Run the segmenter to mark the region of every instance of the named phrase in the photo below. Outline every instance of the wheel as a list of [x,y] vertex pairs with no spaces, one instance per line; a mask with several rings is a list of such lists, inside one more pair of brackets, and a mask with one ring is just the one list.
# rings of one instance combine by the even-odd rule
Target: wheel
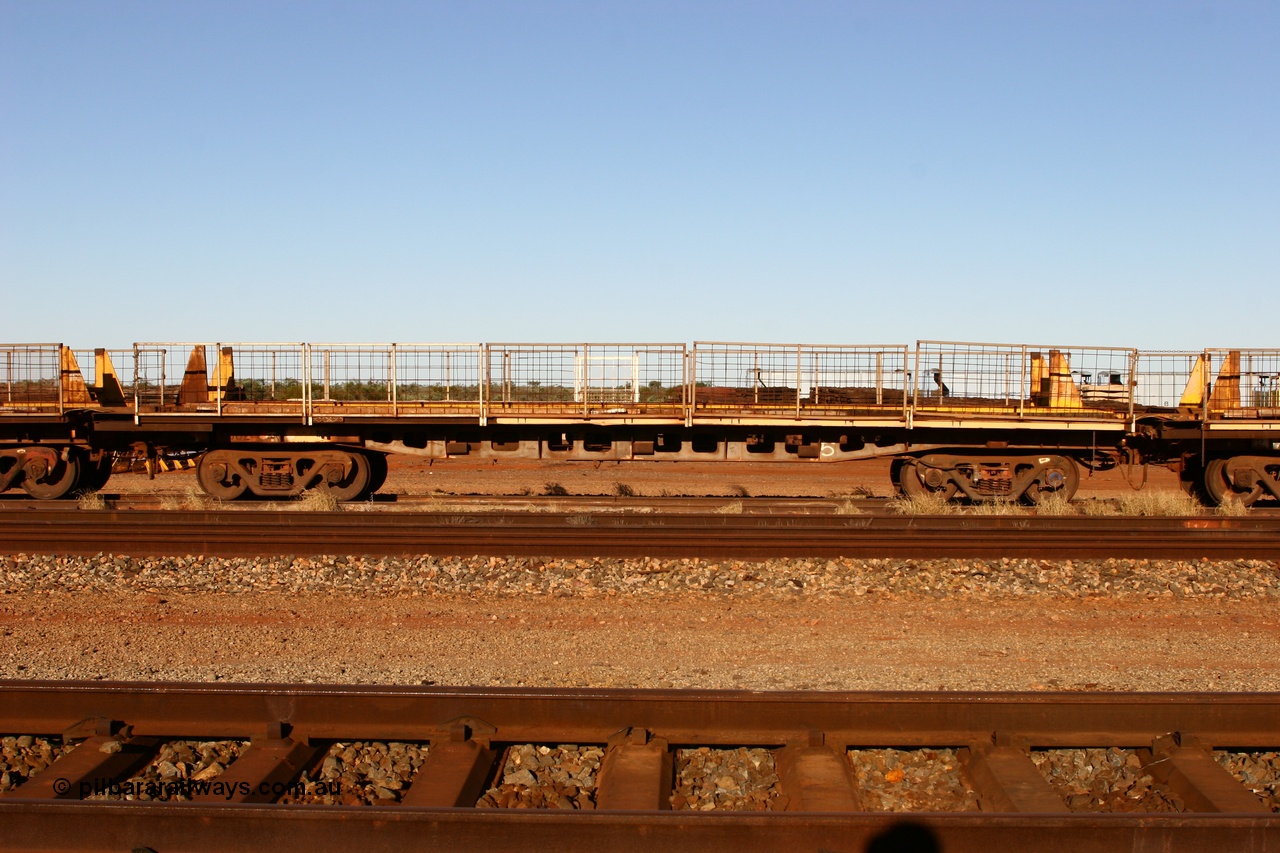
[[1206,504],[1212,504],[1213,500],[1208,495],[1205,482],[1205,468],[1200,456],[1192,456],[1184,459],[1179,472],[1179,485],[1184,493]]
[[80,492],[95,492],[101,490],[107,483],[111,475],[114,458],[111,453],[103,453],[96,462],[83,455],[80,460],[81,471],[76,490]]
[[366,455],[370,466],[370,482],[366,490],[368,496],[378,492],[385,483],[388,473],[388,464],[386,455],[379,453],[370,453]]
[[65,461],[59,458],[52,468],[47,470],[39,478],[24,477],[22,484],[25,491],[34,498],[42,500],[53,500],[65,497],[72,493],[80,477],[80,462],[78,454],[72,452]]
[[1205,493],[1214,505],[1221,505],[1230,500],[1237,501],[1244,506],[1251,506],[1260,496],[1259,490],[1247,492],[1240,492],[1236,490],[1234,485],[1227,477],[1226,467],[1227,459],[1213,459],[1206,463],[1204,473]]
[[234,456],[230,451],[214,450],[202,454],[197,463],[197,480],[203,491],[215,499],[227,501],[234,500],[244,495],[247,490],[247,484],[234,470]]
[[889,472],[891,483],[894,488],[895,492],[901,492],[901,471],[905,464],[906,460],[900,459],[893,459],[891,463]]
[[354,452],[348,454],[352,464],[346,476],[336,481],[330,481],[327,476],[313,488],[326,492],[338,502],[349,501],[361,496],[369,487],[371,482],[371,467],[369,459],[364,453]]
[[930,491],[919,478],[918,463],[914,460],[904,462],[898,472],[898,484],[904,496],[911,498],[919,498],[928,495]]
[[1049,469],[1040,476],[1051,481],[1052,488],[1045,488],[1039,479],[1032,483],[1021,496],[1022,502],[1029,505],[1035,505],[1052,496],[1058,496],[1069,502],[1076,494],[1079,484],[1079,471],[1075,461],[1067,457],[1053,456],[1047,465]]
[[902,460],[902,465],[897,469],[895,482],[899,487],[904,496],[909,498],[934,497],[940,497],[945,500],[950,500],[959,491],[955,483],[948,480],[938,489],[932,488],[923,481],[920,474],[921,463],[917,460]]

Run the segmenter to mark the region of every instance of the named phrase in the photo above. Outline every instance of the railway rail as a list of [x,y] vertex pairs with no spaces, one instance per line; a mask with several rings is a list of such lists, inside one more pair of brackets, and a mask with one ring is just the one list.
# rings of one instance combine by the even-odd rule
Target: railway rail
[[[993,849],[1255,851],[1280,850],[1280,819],[1274,794],[1244,780],[1229,758],[1272,753],[1280,744],[1280,694],[806,693],[34,682],[0,681],[0,731],[59,744],[55,759],[0,796],[4,847],[11,850],[146,850],[161,851],[470,849],[639,850],[661,848],[862,851],[905,831],[952,853]],[[423,758],[406,784],[380,807],[281,803],[303,773],[316,777],[333,744],[411,745]],[[870,782],[854,772],[852,751],[950,751],[979,811],[875,812],[873,786],[895,784],[888,778]],[[593,745],[601,756],[595,772],[581,778],[580,809],[475,808],[491,785],[502,783],[505,763],[525,745]],[[1098,811],[1067,796],[1036,760],[1050,751],[1101,748],[1131,757],[1173,811]],[[760,761],[771,766],[769,812],[688,811],[676,793],[675,771],[686,749],[760,749]],[[170,802],[92,798],[103,793],[138,790],[130,780],[156,777],[156,757],[167,742],[247,741],[237,757],[200,780],[176,780]]]
[[200,554],[223,557],[246,556],[344,554],[355,556],[398,556],[428,553],[443,556],[782,558],[787,557],[867,557],[920,558],[974,557],[1087,558],[1273,558],[1280,550],[1280,519],[1274,516],[1157,518],[992,516],[754,515],[677,513],[373,512],[82,510],[20,508],[0,511],[0,553],[114,554],[137,556]]
[[[775,497],[693,496],[647,496],[553,495],[531,496],[495,495],[435,495],[379,494],[369,501],[350,506],[352,511],[502,512],[716,513],[731,508],[744,514],[784,515],[885,513],[889,510],[889,498]],[[182,504],[214,502],[179,494],[98,492],[94,497],[105,509],[132,510],[181,508]],[[23,493],[0,495],[0,512],[8,510],[67,511],[68,506],[36,500]],[[241,501],[220,503],[217,509],[229,511],[285,511],[298,508],[299,503],[294,501]]]

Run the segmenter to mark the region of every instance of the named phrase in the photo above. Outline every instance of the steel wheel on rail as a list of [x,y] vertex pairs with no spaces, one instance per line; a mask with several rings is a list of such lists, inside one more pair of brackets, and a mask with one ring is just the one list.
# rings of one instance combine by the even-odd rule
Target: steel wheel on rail
[[900,458],[896,458],[891,461],[889,473],[890,479],[895,492],[901,492],[901,471],[905,464],[906,460]]
[[197,462],[197,481],[206,494],[219,500],[234,500],[244,495],[248,488],[247,484],[234,469],[234,457],[231,452],[224,450],[213,450],[202,454]]
[[1028,487],[1021,497],[1023,504],[1036,505],[1051,497],[1056,497],[1069,502],[1076,494],[1079,484],[1079,472],[1078,467],[1072,458],[1061,456],[1052,456],[1047,463],[1044,471],[1039,478]]
[[366,457],[370,467],[370,481],[365,493],[371,495],[379,491],[385,483],[388,473],[388,464],[386,455],[381,453],[367,453]]
[[96,462],[87,456],[81,456],[80,463],[81,468],[77,491],[90,492],[95,492],[104,488],[111,475],[114,458],[112,454],[104,452]]
[[902,460],[902,465],[898,468],[895,481],[904,496],[910,499],[915,499],[927,497],[940,498],[944,500],[950,500],[959,491],[955,483],[948,480],[943,481],[940,487],[936,488],[926,483],[921,473],[922,463],[917,459]]
[[72,493],[80,477],[80,459],[77,453],[72,452],[67,454],[67,459],[63,460],[59,457],[51,467],[44,467],[42,472],[33,477],[28,474],[22,481],[22,487],[32,497],[41,500],[53,500],[65,497]]
[[1199,456],[1192,456],[1184,459],[1179,471],[1179,485],[1184,493],[1206,504],[1213,504],[1212,499],[1208,496],[1205,480],[1205,465]]
[[340,468],[336,476],[333,472],[333,466],[326,472],[326,476],[313,488],[326,492],[338,502],[350,501],[359,497],[369,488],[371,481],[371,467],[369,457],[359,452],[347,453],[351,460],[351,465],[345,475],[341,475]]
[[1261,495],[1261,490],[1257,489],[1247,492],[1237,491],[1234,484],[1227,475],[1227,459],[1212,459],[1205,464],[1204,475],[1205,492],[1211,502],[1219,506],[1229,501],[1235,501],[1246,507],[1252,505]]

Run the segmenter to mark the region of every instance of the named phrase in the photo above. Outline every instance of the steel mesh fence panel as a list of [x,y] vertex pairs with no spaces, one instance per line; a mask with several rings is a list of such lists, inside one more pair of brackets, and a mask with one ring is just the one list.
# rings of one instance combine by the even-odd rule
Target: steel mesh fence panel
[[14,412],[57,410],[60,402],[61,346],[57,344],[0,344],[0,408]]
[[904,346],[816,346],[802,348],[800,355],[800,394],[802,409],[838,413],[874,412],[886,407],[897,413],[904,408],[908,386],[908,349]]
[[[261,414],[285,414],[297,416],[304,412],[306,372],[304,345],[297,343],[149,343],[136,344],[130,355],[120,351],[108,352],[126,395],[126,402],[135,401],[139,411],[158,412],[249,410]],[[96,359],[88,359],[94,363],[93,384],[99,384],[96,372]],[[129,362],[132,366],[132,382],[127,382]]]
[[311,344],[310,349],[310,364],[311,396],[314,404],[391,403],[393,396],[393,352],[390,344],[355,345],[351,344]]
[[678,413],[683,407],[685,348],[679,344],[490,344],[487,349],[488,402],[490,410],[579,413],[585,416],[595,413]]
[[800,404],[801,364],[800,348],[794,345],[781,345],[725,342],[695,342],[694,347],[694,381],[693,400],[697,410],[740,410],[758,413],[796,412]]
[[1240,350],[1212,349],[1207,351],[1211,370],[1212,382],[1208,408],[1210,417],[1257,419],[1273,419],[1280,416],[1280,349],[1246,349]]
[[1066,416],[1088,418],[1111,419],[1129,411],[1132,394],[1129,383],[1136,351],[1127,349],[921,341],[916,349],[913,403],[917,412],[986,415],[1026,418]]
[[548,410],[557,408],[572,408],[574,400],[575,361],[580,348],[573,346],[534,345],[489,345],[488,350],[488,399],[491,406],[537,410]]
[[[100,349],[76,350],[74,354],[84,380],[91,390],[96,404],[107,407],[132,407],[134,403],[135,353],[134,349]],[[104,389],[104,369],[109,369],[115,381],[115,387]],[[119,392],[118,398],[114,392]]]
[[457,404],[467,404],[463,408],[476,409],[480,404],[483,382],[483,350],[479,344],[458,344],[416,345],[397,345],[395,349],[395,396],[398,403],[419,404],[419,408],[455,408]]
[[220,344],[214,349],[219,363],[208,368],[215,379],[215,396],[224,407],[236,411],[250,409],[256,413],[301,415],[305,410],[307,378],[306,349],[302,344],[237,344]]
[[[168,342],[137,343],[134,348],[134,395],[138,411],[161,413],[180,410],[181,405],[203,409],[216,405],[216,396],[211,395],[208,383],[208,369],[211,354],[217,351],[216,344]],[[197,350],[205,368],[203,376],[194,375],[190,380],[186,380],[187,367]]]
[[694,403],[697,410],[711,412],[743,411],[764,415],[787,415],[815,417],[887,412],[902,415],[909,383],[906,346],[864,346],[763,344],[727,342],[697,342],[694,346]]
[[1179,352],[1143,351],[1138,353],[1134,382],[1135,412],[1140,413],[1147,411],[1174,411],[1181,405],[1201,353]]

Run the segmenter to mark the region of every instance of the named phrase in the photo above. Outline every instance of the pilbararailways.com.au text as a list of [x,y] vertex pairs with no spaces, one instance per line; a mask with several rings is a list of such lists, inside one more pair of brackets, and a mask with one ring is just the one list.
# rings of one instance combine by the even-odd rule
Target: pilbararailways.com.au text
[[[343,790],[339,781],[306,783],[263,782],[255,786],[246,781],[234,782],[215,779],[204,780],[178,779],[159,781],[134,780],[119,782],[108,779],[91,779],[78,782],[78,796],[82,799],[95,796],[136,798],[215,797],[230,801],[237,798],[246,799],[252,796],[278,798],[285,795],[338,796]],[[73,783],[60,777],[54,784],[55,793],[65,795],[70,792]]]

